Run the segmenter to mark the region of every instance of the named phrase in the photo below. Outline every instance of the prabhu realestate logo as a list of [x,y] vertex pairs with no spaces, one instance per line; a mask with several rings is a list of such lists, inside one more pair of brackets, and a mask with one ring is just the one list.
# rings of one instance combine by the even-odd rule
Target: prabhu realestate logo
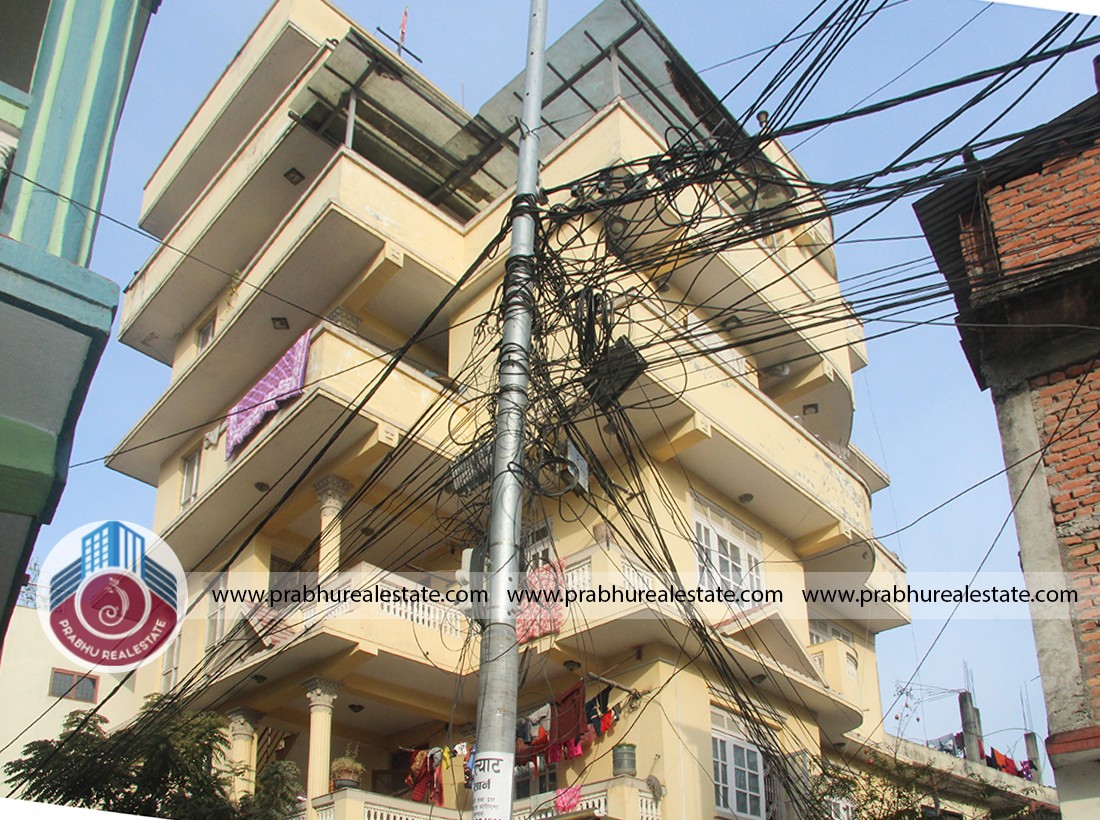
[[159,655],[179,631],[186,605],[186,579],[178,559],[166,543],[149,530],[129,522],[102,521],[79,528],[65,536],[47,555],[39,576],[37,603],[42,626],[57,648],[74,662],[108,672],[132,670]]

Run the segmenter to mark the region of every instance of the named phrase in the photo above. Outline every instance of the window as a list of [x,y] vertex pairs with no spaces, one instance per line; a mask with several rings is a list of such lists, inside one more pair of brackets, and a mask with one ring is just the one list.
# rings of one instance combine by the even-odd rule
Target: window
[[712,710],[712,755],[716,811],[723,816],[751,820],[764,820],[766,807],[763,758],[758,749],[732,732],[729,727],[735,723],[732,716],[720,710]]
[[91,703],[96,703],[98,684],[97,677],[69,671],[54,669],[51,673],[49,693],[50,697],[63,698]]
[[964,816],[960,813],[940,809],[930,806],[923,806],[921,814],[922,818],[927,818],[937,820],[964,820]]
[[549,764],[544,755],[539,755],[533,762],[533,766],[529,764],[517,766],[514,771],[515,799],[519,800],[546,793],[552,793],[558,788],[557,769],[557,764]]
[[854,680],[858,680],[858,660],[854,653],[850,652],[846,652],[846,669],[849,677]]
[[163,663],[162,670],[161,693],[168,693],[177,685],[180,661],[180,639],[177,637],[169,646],[165,653]]
[[198,495],[198,483],[201,449],[196,449],[181,460],[181,498],[180,503],[181,509],[187,507]]
[[699,352],[709,356],[731,377],[739,377],[745,375],[745,360],[728,339],[718,333],[708,330],[706,321],[693,312],[687,314],[683,322],[692,344]]
[[828,807],[830,820],[856,820],[856,806],[854,801],[849,798],[827,798],[826,802]]
[[216,314],[209,316],[209,319],[199,326],[196,332],[196,348],[199,353],[208,346],[214,337],[216,326]]
[[551,563],[555,557],[555,543],[550,524],[546,523],[534,527],[526,531],[523,535],[522,542],[523,570],[528,570]]
[[811,646],[834,639],[838,639],[849,645],[854,645],[854,639],[851,633],[827,619],[811,613],[809,619],[809,631]]
[[209,650],[221,641],[225,633],[226,608],[225,593],[228,587],[226,573],[221,573],[211,587],[208,600],[208,614],[206,640],[206,649]]
[[743,588],[758,590],[763,588],[760,536],[731,517],[704,503],[697,503],[695,513],[695,536],[700,586],[705,588],[737,590]]
[[[316,583],[316,578],[310,578],[311,574],[316,575],[316,569],[312,574],[306,566],[296,569],[294,563],[272,554],[270,559],[269,574],[269,591],[284,591],[298,588],[309,585],[311,580]],[[315,564],[318,558],[316,552],[310,556]]]

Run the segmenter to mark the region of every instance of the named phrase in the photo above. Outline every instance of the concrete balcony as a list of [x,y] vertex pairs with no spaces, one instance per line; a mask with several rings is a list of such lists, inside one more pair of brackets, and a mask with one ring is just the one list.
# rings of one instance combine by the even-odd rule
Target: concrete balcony
[[[463,820],[470,812],[449,807],[436,807],[356,789],[345,789],[313,799],[311,803],[318,820]],[[661,803],[655,799],[644,782],[635,778],[619,777],[587,784],[582,787],[580,801],[575,811],[589,811],[595,817],[611,820],[661,820],[663,813]],[[555,795],[551,793],[516,801],[513,808],[513,816],[518,820],[548,820],[559,815],[554,806]],[[304,820],[306,814],[304,809],[287,820]]]
[[[156,252],[126,289],[119,339],[161,361],[174,364],[174,380],[185,379],[196,354],[186,334],[202,313],[223,296],[228,307],[220,309],[218,338],[247,329],[260,341],[271,335],[271,316],[287,317],[292,331],[304,328],[387,252],[401,261],[399,282],[385,283],[380,273],[373,284],[383,288],[377,310],[394,309],[395,325],[411,315],[427,315],[453,283],[453,272],[465,269],[463,227],[357,154],[344,149],[318,153],[316,135],[283,125],[279,131],[256,136],[265,140],[257,149],[270,156],[254,168],[243,157],[241,169],[218,179],[207,195],[211,201],[181,223],[172,236],[171,247]],[[284,177],[289,162],[313,182],[295,188]],[[251,342],[261,353],[271,349]]]
[[[318,435],[343,419],[365,386],[379,378],[389,359],[386,352],[355,334],[327,322],[313,328],[303,393],[266,419],[249,441],[231,455],[227,455],[224,425],[214,424],[201,449],[197,497],[181,509],[179,505],[181,474],[169,457],[161,482],[154,525],[174,548],[185,566],[189,567],[218,540],[241,525],[242,499],[258,501],[250,511],[252,518],[264,514],[277,501],[285,485],[280,483],[302,455],[319,448]],[[447,457],[447,420],[458,405],[442,385],[415,368],[402,364],[383,382],[373,397],[346,429],[317,467],[319,475],[338,464],[342,470],[364,469],[396,445],[407,426],[442,396],[445,411],[418,433],[412,456],[401,463],[416,464],[425,458]],[[398,464],[391,480],[398,483],[405,477]],[[267,484],[272,489],[261,496],[256,485]],[[308,515],[309,509],[294,509],[297,515]]]
[[[668,285],[672,291],[687,295],[686,303],[704,303],[708,309],[730,320],[730,334],[743,336],[761,371],[783,362],[796,369],[828,361],[850,394],[850,363],[842,345],[849,340],[852,325],[861,339],[863,330],[849,308],[837,303],[840,296],[835,271],[814,248],[825,247],[819,235],[828,232],[823,223],[741,242],[726,250],[698,258],[682,258],[682,247],[695,238],[683,228],[682,213],[691,213],[700,201],[699,192],[689,191],[681,195],[682,203],[670,203],[657,197],[641,199],[610,212],[604,219],[614,248],[636,270]],[[729,220],[734,217],[728,207],[712,204],[706,217]],[[759,231],[760,227],[746,227],[746,232]]]
[[174,228],[241,145],[246,143],[255,126],[273,112],[284,125],[287,121],[285,108],[278,107],[278,101],[315,59],[330,38],[343,36],[353,22],[330,4],[290,0],[274,4],[208,94],[145,185],[140,226],[161,238]]
[[[908,602],[896,603],[885,595],[896,587],[905,587],[907,570],[898,557],[876,539],[856,537],[849,534],[838,539],[833,545],[807,555],[804,564],[806,589],[818,591],[818,602],[832,608],[840,617],[875,633],[911,622]],[[818,544],[832,544],[832,539],[824,538]],[[841,594],[848,592],[854,593],[851,597]]]
[[[698,619],[710,624],[725,638],[724,647],[735,657],[738,670],[749,678],[762,674],[766,681],[756,687],[764,692],[771,691],[777,680],[783,691],[797,690],[800,700],[817,713],[822,729],[837,736],[860,726],[863,718],[860,702],[826,683],[784,614],[784,605],[772,604],[737,609],[731,605],[707,603],[695,607]],[[640,645],[657,644],[692,652],[701,651],[697,635],[686,620],[684,610],[675,603],[610,603],[577,605],[572,614],[568,608],[562,632],[553,638],[553,646],[564,651],[614,658]],[[615,544],[593,546],[566,558],[565,579],[567,589],[582,591],[612,587],[628,590],[661,590],[668,585]],[[694,588],[690,577],[684,581],[685,588]],[[544,637],[545,649],[550,650],[550,639]],[[544,648],[542,643],[534,643],[539,650]]]
[[[232,664],[207,682],[199,698],[200,704],[219,703],[228,696],[264,711],[279,710],[289,722],[308,723],[308,710],[302,701],[299,682],[321,671],[328,675],[338,665],[345,700],[372,704],[372,709],[346,717],[355,730],[372,739],[410,730],[431,721],[474,721],[476,687],[461,686],[462,696],[452,701],[456,683],[474,671],[464,651],[470,624],[464,615],[451,605],[422,600],[427,587],[363,560],[342,573],[339,588],[354,588],[374,593],[375,600],[361,603],[288,605],[285,610],[267,610],[262,617],[273,640]],[[418,599],[377,601],[378,591],[421,593]],[[228,613],[234,618],[251,618],[247,605],[237,605],[241,611]],[[476,662],[478,640],[472,641],[472,657]],[[234,643],[226,651],[236,652]]]
[[[693,352],[686,366],[649,368],[622,398],[623,407],[638,407],[630,416],[658,463],[677,458],[682,466],[731,499],[751,495],[751,511],[794,539],[819,538],[832,527],[858,534],[871,532],[870,489],[860,473],[748,379],[733,372],[717,357]],[[590,439],[599,440],[595,426]]]
[[858,649],[839,639],[833,639],[807,647],[807,651],[820,672],[822,677],[831,689],[854,703],[859,703],[864,700],[861,690],[859,673],[860,661]]
[[[417,197],[355,155],[340,151],[241,275],[239,283],[225,297],[227,302],[212,342],[186,362],[177,362],[172,383],[115,450],[107,465],[155,486],[160,466],[182,443],[179,432],[204,424],[212,408],[231,406],[244,386],[254,383],[282,354],[291,342],[323,316],[358,283],[357,297],[369,302],[369,309],[407,338],[455,282],[450,272],[462,269],[463,242],[456,223],[425,211]],[[150,281],[125,296],[132,316],[146,313],[140,305],[150,298],[163,301],[163,310],[170,310],[183,295],[174,291],[200,287],[192,277],[172,275],[163,282],[168,291],[155,289]],[[428,331],[440,338],[447,321],[442,316]],[[408,246],[430,249],[424,258],[405,250]],[[272,317],[285,319],[286,329],[273,328]],[[225,289],[225,276],[213,273]]]

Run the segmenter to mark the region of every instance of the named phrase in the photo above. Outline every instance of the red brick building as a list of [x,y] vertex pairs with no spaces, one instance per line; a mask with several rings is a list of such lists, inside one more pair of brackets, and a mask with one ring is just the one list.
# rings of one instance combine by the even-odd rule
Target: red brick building
[[1025,576],[1031,590],[1077,591],[1079,600],[1030,604],[1050,731],[1046,747],[1055,771],[1063,816],[1071,820],[1100,817],[1100,585],[1100,151],[1100,98],[1097,94],[981,163],[970,156],[960,177],[919,201],[915,209],[938,265],[956,299],[961,342],[980,388],[989,389],[996,407]]

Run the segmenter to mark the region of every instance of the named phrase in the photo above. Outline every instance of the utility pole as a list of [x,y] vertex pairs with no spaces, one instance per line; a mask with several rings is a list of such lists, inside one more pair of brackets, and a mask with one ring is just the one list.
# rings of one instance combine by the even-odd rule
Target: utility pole
[[531,0],[524,97],[520,127],[517,181],[512,217],[512,245],[506,264],[502,309],[503,327],[498,365],[499,394],[495,424],[489,523],[489,607],[481,641],[476,753],[474,758],[472,815],[475,820],[505,820],[512,817],[515,738],[519,659],[515,625],[515,607],[509,594],[518,589],[522,515],[524,430],[529,385],[536,222],[535,202],[539,189],[539,128],[541,124],[546,30],[547,0]]

